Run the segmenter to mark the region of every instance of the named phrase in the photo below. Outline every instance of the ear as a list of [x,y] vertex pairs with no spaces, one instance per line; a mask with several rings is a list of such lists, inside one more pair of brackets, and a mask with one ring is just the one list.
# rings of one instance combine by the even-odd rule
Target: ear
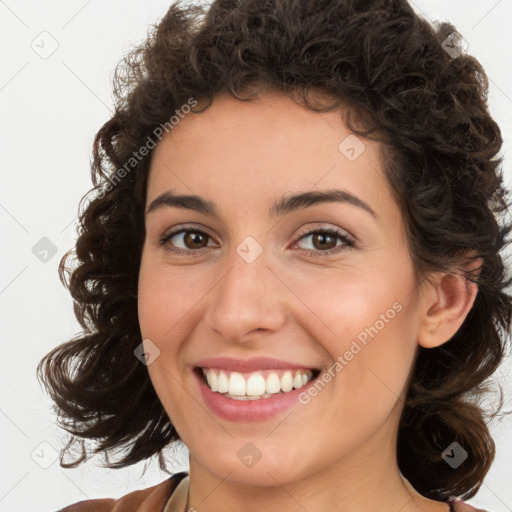
[[[425,348],[433,348],[442,345],[453,337],[463,323],[474,303],[478,292],[478,285],[468,280],[465,276],[466,272],[462,272],[462,275],[449,273],[441,273],[434,275],[430,282],[425,284],[425,288],[422,294],[423,303],[418,334],[418,344]],[[479,258],[464,268],[474,275],[478,275],[478,271],[483,259]]]

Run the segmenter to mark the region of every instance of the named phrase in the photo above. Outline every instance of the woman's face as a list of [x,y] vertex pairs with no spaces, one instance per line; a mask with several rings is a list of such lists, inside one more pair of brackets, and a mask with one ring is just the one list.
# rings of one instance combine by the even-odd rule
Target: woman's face
[[[394,457],[396,432],[416,348],[421,296],[415,286],[412,262],[405,241],[403,219],[384,178],[377,143],[350,134],[338,112],[320,114],[301,107],[285,96],[266,95],[256,102],[242,102],[223,94],[203,114],[186,114],[154,150],[147,190],[146,233],[139,278],[139,322],[149,360],[148,370],[156,392],[191,455],[191,471],[256,486],[284,484],[335,467],[355,467],[350,460],[375,468],[376,455]],[[240,401],[210,390],[197,367],[210,368],[233,394],[268,392],[271,397]],[[320,377],[289,392],[290,383],[302,385],[306,370],[322,370]],[[176,201],[177,197],[194,195],[199,199]],[[271,358],[275,363],[269,364],[255,358]],[[329,192],[331,201],[321,197]],[[303,194],[303,200],[290,199]]]

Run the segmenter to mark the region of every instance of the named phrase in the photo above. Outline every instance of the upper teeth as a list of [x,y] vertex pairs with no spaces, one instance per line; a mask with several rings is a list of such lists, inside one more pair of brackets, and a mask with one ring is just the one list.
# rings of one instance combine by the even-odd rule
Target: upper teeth
[[282,392],[290,392],[293,388],[297,389],[303,386],[312,379],[313,374],[311,370],[299,369],[301,370],[281,370],[252,372],[250,373],[230,372],[227,370],[223,370],[208,368],[202,368],[203,373],[207,379],[208,385],[212,391],[231,395],[246,396],[257,396],[266,394],[274,394]]

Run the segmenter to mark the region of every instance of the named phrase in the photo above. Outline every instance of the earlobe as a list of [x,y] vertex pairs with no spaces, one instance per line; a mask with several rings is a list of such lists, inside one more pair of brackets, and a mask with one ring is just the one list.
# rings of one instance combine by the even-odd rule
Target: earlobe
[[[450,340],[456,333],[465,320],[475,301],[478,291],[478,285],[467,279],[464,274],[454,274],[442,273],[429,283],[423,295],[423,305],[417,339],[419,345],[425,348],[432,348],[440,346]],[[480,265],[482,260],[478,259],[469,267],[473,270]]]

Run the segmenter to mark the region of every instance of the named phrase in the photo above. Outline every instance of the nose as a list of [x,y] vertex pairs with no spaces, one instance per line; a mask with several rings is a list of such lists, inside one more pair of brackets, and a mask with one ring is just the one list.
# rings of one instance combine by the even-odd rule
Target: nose
[[233,342],[244,343],[250,340],[254,334],[279,330],[285,323],[287,311],[286,301],[290,299],[290,292],[279,277],[278,272],[270,268],[265,251],[254,261],[248,264],[237,252],[233,251],[222,270],[220,278],[211,292],[205,319],[207,325],[225,339]]

